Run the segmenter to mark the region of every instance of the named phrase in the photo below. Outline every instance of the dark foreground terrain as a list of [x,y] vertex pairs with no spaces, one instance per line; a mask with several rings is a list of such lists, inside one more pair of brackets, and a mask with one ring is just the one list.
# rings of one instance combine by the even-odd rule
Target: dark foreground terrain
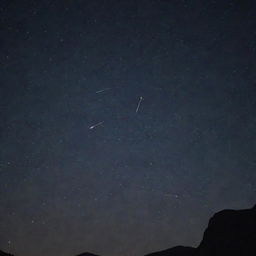
[[[256,204],[253,208],[241,210],[224,210],[217,213],[210,219],[208,226],[205,231],[201,242],[197,248],[190,247],[178,246],[161,251],[148,254],[145,256],[239,256],[256,256]],[[97,255],[89,253],[83,253],[77,256],[97,256]],[[13,256],[13,255],[0,251],[0,256]]]

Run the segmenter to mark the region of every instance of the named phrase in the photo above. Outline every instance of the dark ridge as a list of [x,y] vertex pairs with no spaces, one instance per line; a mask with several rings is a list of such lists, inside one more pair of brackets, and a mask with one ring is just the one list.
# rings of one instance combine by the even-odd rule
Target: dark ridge
[[197,249],[198,253],[197,255],[207,255],[211,256],[216,255],[223,256],[221,255],[226,255],[239,256],[237,255],[256,256],[256,206],[250,209],[238,210],[224,210],[217,213],[210,219],[208,226],[204,233],[203,239]]
[[14,256],[14,255],[7,253],[4,252],[0,250],[0,256]]
[[83,253],[76,256],[99,256],[97,255],[92,253],[87,252]]
[[184,247],[180,246],[165,250],[149,254],[146,256],[217,256],[256,256],[256,205],[250,209],[236,210],[223,210],[215,214],[210,220],[207,228],[204,233],[203,238],[200,244],[197,248],[188,247]]
[[153,253],[148,254],[145,256],[170,256],[168,255],[183,256],[194,255],[196,248],[190,247],[181,246],[177,246],[175,247],[161,251]]
[[[197,248],[181,246],[178,246],[161,251],[148,254],[145,256],[256,256],[256,204],[251,209],[235,210],[223,210],[213,215],[213,216],[209,221],[208,226],[205,231],[201,242]],[[78,256],[98,256],[98,255],[87,252],[77,255]],[[13,255],[0,251],[0,256],[15,256]]]

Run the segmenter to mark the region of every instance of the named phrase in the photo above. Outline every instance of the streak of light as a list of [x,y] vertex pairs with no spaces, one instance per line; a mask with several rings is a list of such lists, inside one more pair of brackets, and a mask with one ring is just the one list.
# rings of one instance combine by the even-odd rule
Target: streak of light
[[136,112],[137,113],[140,107],[141,101],[142,103],[143,98],[144,97],[140,96],[139,101],[137,105]]
[[111,89],[112,88],[106,88],[96,91],[97,95],[98,94]]
[[89,127],[89,129],[93,129],[98,126],[104,123],[104,121],[102,121],[100,122],[95,124]]

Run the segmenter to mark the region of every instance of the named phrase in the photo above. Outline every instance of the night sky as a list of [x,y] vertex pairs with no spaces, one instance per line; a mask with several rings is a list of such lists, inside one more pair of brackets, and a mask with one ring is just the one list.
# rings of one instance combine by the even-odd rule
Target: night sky
[[210,217],[215,212],[225,208],[238,209],[252,207],[256,200],[256,1],[140,0],[46,0],[42,1],[2,0],[0,6],[0,200],[0,249],[21,256],[72,256],[87,251],[106,256],[137,256],[178,245],[198,246]]

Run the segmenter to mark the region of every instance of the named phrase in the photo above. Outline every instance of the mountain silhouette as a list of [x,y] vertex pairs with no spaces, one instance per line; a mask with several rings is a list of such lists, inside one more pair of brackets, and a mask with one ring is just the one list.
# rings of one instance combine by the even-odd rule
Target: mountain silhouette
[[239,256],[237,255],[256,256],[256,204],[252,209],[238,210],[224,210],[217,213],[210,219],[208,226],[204,233],[203,239],[197,249],[198,253],[196,254],[202,256],[204,255],[215,256],[215,255],[222,256],[226,255]]
[[256,204],[252,209],[236,210],[223,210],[215,214],[210,220],[207,228],[204,233],[203,238],[201,242],[197,248],[179,246],[146,255],[147,256],[230,256],[256,256]]
[[[146,256],[256,256],[256,204],[253,208],[240,210],[223,210],[214,214],[212,218],[209,221],[208,226],[205,231],[201,242],[197,248],[181,246],[178,246],[161,251],[155,252],[145,255]],[[98,255],[87,252],[77,255],[78,256],[98,256]],[[15,256],[1,251],[0,251],[0,256]]]
[[0,250],[0,256],[14,256],[14,255],[6,253]]
[[153,253],[148,254],[145,256],[167,256],[171,255],[176,256],[190,256],[195,255],[196,248],[190,247],[181,246],[177,246],[175,247],[161,251]]
[[[99,256],[97,255],[92,253],[87,252],[83,253],[76,256]],[[1,255],[0,254],[0,256],[1,256]]]

